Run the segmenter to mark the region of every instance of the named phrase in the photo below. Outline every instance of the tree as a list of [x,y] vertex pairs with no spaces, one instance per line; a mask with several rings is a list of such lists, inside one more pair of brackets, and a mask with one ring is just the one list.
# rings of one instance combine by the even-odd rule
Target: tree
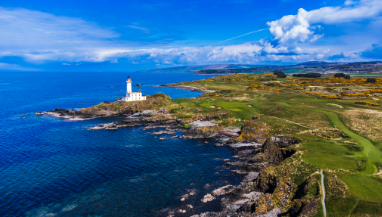
[[346,75],[343,73],[335,73],[334,76],[336,78],[340,78],[341,77],[345,78]]
[[376,83],[376,79],[374,78],[367,78],[366,83]]
[[319,73],[304,73],[302,74],[293,74],[294,77],[302,77],[313,78],[317,78],[321,77],[321,74]]
[[347,79],[351,79],[350,75],[345,75],[345,77],[343,78]]
[[285,78],[288,76],[286,74],[281,71],[275,71],[273,74],[277,76],[277,78]]

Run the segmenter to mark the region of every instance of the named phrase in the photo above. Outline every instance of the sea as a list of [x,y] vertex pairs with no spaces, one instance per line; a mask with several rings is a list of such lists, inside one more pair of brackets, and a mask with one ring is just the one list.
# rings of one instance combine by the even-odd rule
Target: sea
[[[225,147],[220,148],[214,147],[215,140],[185,140],[168,136],[163,142],[156,136],[151,134],[154,130],[142,130],[143,127],[121,128],[117,130],[89,130],[89,128],[101,124],[121,120],[121,118],[106,118],[81,121],[70,121],[45,115],[37,117],[34,113],[58,108],[71,109],[88,107],[107,101],[112,101],[125,95],[127,75],[132,78],[134,92],[140,90],[144,94],[166,93],[172,98],[185,98],[196,97],[201,94],[181,89],[157,86],[163,84],[207,78],[211,75],[194,75],[190,73],[152,73],[92,72],[0,72],[0,216],[10,217],[17,216],[98,216],[168,216],[169,211],[175,211],[181,208],[187,210],[186,217],[199,212],[220,210],[219,202],[213,202],[203,205],[200,199],[215,188],[230,184],[237,184],[240,178],[225,168],[223,159],[232,159],[233,150]],[[191,191],[196,191],[195,195],[188,197],[185,202],[180,201],[181,197]],[[187,203],[194,206],[192,210],[184,208]],[[145,85],[140,87],[134,87],[138,83]]]

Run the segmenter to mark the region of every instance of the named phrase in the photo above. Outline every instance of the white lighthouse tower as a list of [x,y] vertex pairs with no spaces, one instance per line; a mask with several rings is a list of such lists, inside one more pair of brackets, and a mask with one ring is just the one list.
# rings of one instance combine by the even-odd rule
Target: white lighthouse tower
[[126,84],[127,82],[127,93],[132,93],[132,82],[130,76],[128,76],[127,79]]
[[137,101],[146,100],[146,96],[142,96],[142,94],[139,90],[139,92],[132,92],[132,82],[130,76],[128,76],[126,81],[127,85],[126,97],[124,97],[123,96],[122,101],[128,102],[133,101]]

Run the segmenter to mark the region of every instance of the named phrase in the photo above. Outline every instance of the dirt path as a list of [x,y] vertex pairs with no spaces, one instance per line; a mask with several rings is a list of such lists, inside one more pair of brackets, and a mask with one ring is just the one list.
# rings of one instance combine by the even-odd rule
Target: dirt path
[[326,211],[325,201],[326,197],[325,191],[324,180],[324,176],[322,168],[321,171],[321,178],[322,192],[323,194],[322,203],[324,214],[325,217],[327,216]]
[[275,116],[271,116],[274,117],[275,117],[275,118],[283,120],[297,125],[305,128],[312,129],[308,127],[295,122],[285,119],[279,118]]

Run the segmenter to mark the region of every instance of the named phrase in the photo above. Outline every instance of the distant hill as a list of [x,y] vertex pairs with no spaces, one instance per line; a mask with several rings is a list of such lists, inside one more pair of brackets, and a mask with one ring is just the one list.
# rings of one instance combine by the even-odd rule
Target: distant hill
[[275,71],[282,71],[285,73],[333,73],[337,72],[354,73],[368,73],[382,70],[382,66],[381,62],[377,61],[365,62],[343,63],[334,62],[316,61],[310,61],[291,65],[286,65],[282,66],[278,65],[262,65],[240,64],[218,64],[204,65],[184,66],[147,70],[142,70],[137,72],[172,72],[183,73],[206,74],[221,74],[244,73],[272,73]]
[[[295,64],[298,65],[322,65],[329,64],[328,62],[322,61],[308,61],[310,62],[306,62]],[[334,63],[329,63],[332,64],[336,64]]]

